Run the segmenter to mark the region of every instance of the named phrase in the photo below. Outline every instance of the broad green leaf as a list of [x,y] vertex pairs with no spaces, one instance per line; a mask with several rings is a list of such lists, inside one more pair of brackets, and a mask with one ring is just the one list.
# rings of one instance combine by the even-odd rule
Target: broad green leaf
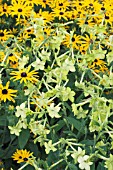
[[18,142],[21,150],[22,149],[24,148],[24,147],[27,143],[30,136],[30,133],[28,129],[23,129],[18,138]]
[[64,120],[59,120],[56,125],[58,125],[54,128],[55,132],[56,132],[60,130],[65,124]]
[[76,128],[74,129],[77,129],[79,132],[82,127],[81,122],[77,120],[76,119],[71,117],[67,117],[67,119],[70,125],[72,125]]
[[0,116],[0,126],[6,126],[8,122],[7,123],[6,116],[4,115],[2,116]]
[[73,164],[69,164],[69,169],[72,170],[78,170],[78,168]]

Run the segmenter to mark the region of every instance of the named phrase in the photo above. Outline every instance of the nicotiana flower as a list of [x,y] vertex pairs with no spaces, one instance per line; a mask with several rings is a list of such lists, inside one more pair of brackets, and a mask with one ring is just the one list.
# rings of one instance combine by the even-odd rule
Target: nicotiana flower
[[57,113],[60,111],[60,107],[57,105],[58,106],[54,106],[54,103],[51,103],[50,106],[47,106],[47,110],[50,117],[52,118],[56,117],[54,118],[60,118],[61,116]]
[[57,150],[54,146],[53,147],[52,141],[51,139],[48,143],[46,141],[45,144],[45,151],[47,155],[50,151],[54,151],[53,152]]
[[21,127],[20,124],[15,125],[17,126],[8,126],[8,127],[10,130],[10,134],[15,134],[13,135],[19,136],[21,131]]
[[89,160],[89,156],[87,155],[83,156],[79,156],[78,158],[79,166],[80,169],[90,170],[90,165],[94,164],[91,162],[89,162],[88,158]]
[[82,150],[79,146],[78,148],[78,152],[77,150],[72,153],[74,154],[71,154],[72,158],[73,158],[75,163],[79,162],[78,161],[78,157],[86,155],[85,154],[85,150]]
[[17,90],[9,89],[9,86],[10,82],[8,81],[6,85],[7,86],[2,86],[4,85],[0,84],[0,101],[2,101],[6,102],[6,100],[12,101],[14,102],[16,101],[12,98],[16,96],[16,94],[13,94],[17,92]]
[[16,110],[17,110],[15,113],[16,117],[22,116],[20,117],[24,119],[25,117],[26,119],[26,111],[27,111],[25,107],[25,102],[23,103],[19,106],[16,106]]

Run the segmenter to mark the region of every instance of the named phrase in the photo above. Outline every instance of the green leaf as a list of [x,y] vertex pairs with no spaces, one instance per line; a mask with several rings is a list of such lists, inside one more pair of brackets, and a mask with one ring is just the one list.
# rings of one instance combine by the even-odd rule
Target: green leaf
[[[40,150],[39,150],[37,145],[32,142],[31,142],[26,146],[28,146],[28,150],[29,148],[32,153],[33,151],[33,155],[36,157],[40,157],[41,155]],[[41,152],[42,152],[42,151],[41,150]]]
[[6,116],[4,115],[2,116],[0,116],[0,126],[7,126],[8,124],[6,123],[8,123],[6,119]]
[[23,129],[22,132],[21,132],[19,137],[18,138],[18,142],[21,150],[22,149],[23,149],[27,142],[30,136],[30,133],[28,129]]
[[97,168],[97,170],[107,170],[104,166],[103,164],[102,166],[100,162]]
[[54,128],[55,132],[59,131],[65,124],[64,120],[60,120],[57,122],[57,126]]
[[92,165],[91,166],[91,170],[95,170],[96,168],[95,169],[95,164],[94,164]]
[[[74,129],[77,129],[79,132],[82,127],[81,122],[77,120],[76,119],[71,117],[67,117],[67,119],[70,125],[72,125],[76,128]],[[84,132],[83,131],[83,133],[84,133]]]
[[35,170],[35,168],[33,166],[29,165],[23,169],[26,170]]
[[72,170],[78,170],[78,168],[73,164],[69,164],[69,169]]
[[85,146],[89,146],[94,145],[94,141],[92,140],[87,139],[87,140],[80,141],[82,142],[80,143],[87,145]]

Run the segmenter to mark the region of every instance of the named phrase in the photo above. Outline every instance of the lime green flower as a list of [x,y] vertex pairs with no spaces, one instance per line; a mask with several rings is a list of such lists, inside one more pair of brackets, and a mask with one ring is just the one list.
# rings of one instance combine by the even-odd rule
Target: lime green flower
[[21,127],[17,124],[16,126],[8,126],[9,130],[10,128],[10,133],[13,134],[17,135],[15,136],[19,136],[19,135],[21,131]]
[[113,168],[113,155],[111,153],[110,156],[107,160],[106,159],[105,166],[108,170],[112,170]]
[[54,151],[53,152],[57,150],[54,146],[53,147],[52,141],[51,139],[48,143],[46,141],[45,144],[45,150],[46,154],[49,154],[50,151]]
[[40,60],[41,59],[37,58],[36,61],[31,64],[36,70],[44,70],[44,68],[45,62]]
[[78,157],[86,155],[85,154],[85,150],[83,150],[79,147],[78,146],[78,151],[74,151],[73,155],[72,153],[71,155],[74,160],[75,163],[79,162],[78,161]]
[[79,167],[81,169],[90,170],[90,165],[94,164],[93,163],[88,161],[89,157],[90,156],[86,155],[84,156],[80,156],[78,157]]
[[26,117],[26,113],[25,102],[23,103],[19,106],[16,106],[16,110],[17,110],[15,113],[16,117],[20,117],[20,115],[23,119],[24,118]]
[[60,118],[61,116],[57,113],[60,111],[60,107],[57,105],[58,106],[54,106],[54,103],[51,103],[50,106],[47,106],[47,110],[50,117],[52,118],[56,117],[54,118]]

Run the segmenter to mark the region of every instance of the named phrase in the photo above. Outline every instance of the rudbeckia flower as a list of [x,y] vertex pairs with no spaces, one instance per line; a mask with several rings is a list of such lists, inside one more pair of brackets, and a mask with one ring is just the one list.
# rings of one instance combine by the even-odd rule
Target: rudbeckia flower
[[36,3],[36,5],[40,5],[44,8],[46,8],[47,4],[48,6],[51,0],[38,0]]
[[3,16],[5,14],[8,18],[8,16],[10,13],[9,7],[6,3],[1,5],[0,6],[0,16]]
[[9,82],[10,84],[9,80],[6,85],[7,86],[2,86],[4,85],[0,84],[0,101],[2,101],[6,102],[7,98],[10,102],[11,101],[15,102],[16,101],[12,98],[16,96],[16,94],[12,94],[17,92],[17,90],[9,89]]
[[9,74],[13,76],[10,78],[15,80],[14,81],[20,80],[20,83],[25,82],[23,83],[27,83],[27,81],[35,82],[39,81],[36,79],[38,78],[37,73],[38,72],[34,70],[30,71],[31,66],[30,66],[27,68],[21,69],[17,71],[13,71]]
[[24,150],[19,150],[17,149],[15,153],[14,153],[12,157],[13,159],[14,160],[18,162],[16,163],[27,162],[28,160],[28,158],[33,154],[29,152],[31,151],[27,151],[26,149]]
[[66,9],[59,9],[55,8],[54,7],[53,12],[51,12],[54,18],[57,17],[58,17],[59,20],[63,19],[62,18],[66,20],[67,20],[68,14],[66,11]]
[[10,34],[10,32],[5,29],[6,30],[0,30],[0,41],[4,41],[9,40],[7,39],[14,36]]
[[71,37],[70,35],[66,35],[66,36],[63,43],[65,45],[69,48],[71,47],[69,46],[71,46],[76,49],[79,49],[80,43],[81,45],[80,35],[77,35],[75,34]]
[[17,15],[18,18],[21,18],[21,16],[24,18],[29,16],[31,12],[32,8],[32,6],[29,6],[25,1],[17,0],[19,1],[13,0],[12,1],[12,2],[10,6],[10,12],[11,10],[10,15],[15,16],[13,15]]

